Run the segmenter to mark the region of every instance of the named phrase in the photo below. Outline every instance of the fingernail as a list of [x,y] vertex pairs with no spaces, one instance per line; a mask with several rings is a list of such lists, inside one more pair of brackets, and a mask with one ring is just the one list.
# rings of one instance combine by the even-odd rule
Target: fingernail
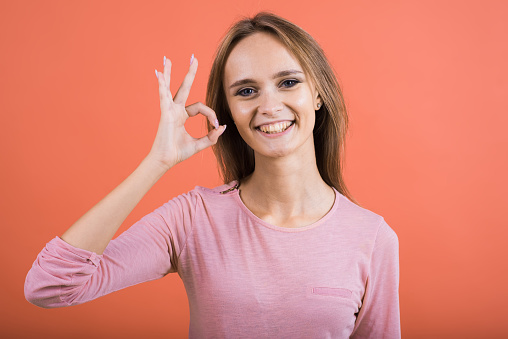
[[227,125],[224,125],[224,130],[223,133],[226,129]]
[[166,61],[166,56],[164,56],[163,66],[164,65],[165,67]]
[[158,72],[155,68],[155,74],[158,80]]
[[194,54],[193,53],[190,60],[190,64],[191,66],[194,59]]
[[217,118],[214,123],[215,130],[216,129],[220,128],[219,127],[219,123]]

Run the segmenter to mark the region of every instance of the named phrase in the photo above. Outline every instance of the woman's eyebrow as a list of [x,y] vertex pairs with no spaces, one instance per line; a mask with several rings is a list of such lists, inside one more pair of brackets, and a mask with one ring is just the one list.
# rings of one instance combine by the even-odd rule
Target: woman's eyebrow
[[242,79],[235,82],[228,88],[232,89],[231,88],[235,87],[249,83],[251,83],[256,82],[252,79],[248,79],[249,78],[245,79]]
[[[273,79],[295,74],[303,73],[302,71],[290,69],[291,70],[285,70],[278,72],[274,74]],[[231,89],[231,88],[235,87],[249,83],[253,83],[256,81],[247,77],[246,79],[242,79],[234,82],[229,88]]]
[[277,73],[272,77],[275,79],[281,77],[287,76],[290,75],[301,73],[303,74],[303,72],[298,70],[296,70],[290,69],[292,70],[287,70],[281,71]]

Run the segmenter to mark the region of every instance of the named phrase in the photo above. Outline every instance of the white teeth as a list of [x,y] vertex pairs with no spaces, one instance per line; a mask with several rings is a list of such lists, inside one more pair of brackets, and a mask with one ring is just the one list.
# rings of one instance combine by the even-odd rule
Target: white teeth
[[262,132],[270,134],[279,133],[284,131],[293,123],[289,121],[284,121],[286,122],[275,123],[275,124],[259,126],[259,128]]

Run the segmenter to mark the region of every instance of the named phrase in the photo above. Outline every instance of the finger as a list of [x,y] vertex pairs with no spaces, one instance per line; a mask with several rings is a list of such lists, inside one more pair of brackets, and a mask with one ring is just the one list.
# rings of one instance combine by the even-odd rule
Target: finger
[[167,88],[166,81],[165,81],[163,73],[156,71],[158,79],[159,87],[159,95],[160,101],[161,113],[166,111],[169,110],[169,106],[172,100],[172,97],[170,92]]
[[165,96],[169,96],[170,100],[171,98],[171,93],[168,88],[167,82],[162,72],[157,71],[156,70],[159,84],[159,89],[160,95],[162,92]]
[[174,98],[175,103],[184,105],[188,97],[191,88],[197,71],[198,63],[197,59],[193,58],[189,68],[189,70],[184,79]]
[[218,138],[223,134],[226,129],[226,125],[223,125],[219,127],[219,128],[211,130],[207,135],[203,137],[196,140],[196,153],[209,147],[217,143]]
[[164,69],[163,74],[164,72],[164,78],[166,82],[167,90],[170,91],[170,84],[171,68],[172,64],[171,61],[164,56]]
[[219,128],[219,124],[215,111],[201,102],[198,102],[193,104],[186,107],[187,114],[188,114],[190,118],[200,113],[207,117],[207,118],[211,125],[215,127],[215,129]]

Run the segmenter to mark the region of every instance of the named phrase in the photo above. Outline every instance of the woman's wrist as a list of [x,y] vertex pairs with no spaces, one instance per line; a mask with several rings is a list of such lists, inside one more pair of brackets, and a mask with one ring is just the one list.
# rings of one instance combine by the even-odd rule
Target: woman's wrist
[[144,167],[148,170],[152,172],[157,176],[160,177],[164,174],[171,168],[174,166],[162,160],[155,156],[151,153],[149,153],[143,160],[141,164],[139,165]]

